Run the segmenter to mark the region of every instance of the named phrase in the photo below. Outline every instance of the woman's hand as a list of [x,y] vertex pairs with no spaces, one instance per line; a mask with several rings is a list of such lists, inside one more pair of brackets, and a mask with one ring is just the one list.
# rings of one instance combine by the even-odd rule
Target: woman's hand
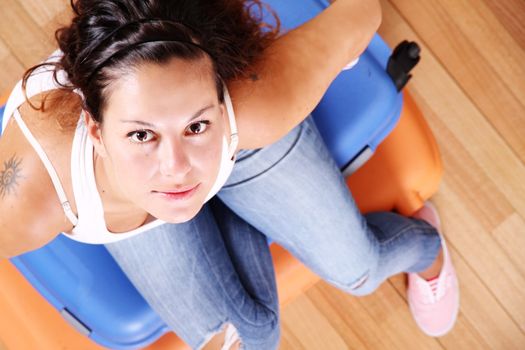
[[244,149],[259,148],[275,142],[307,117],[318,103],[330,84],[345,65],[354,60],[365,50],[381,23],[381,10],[378,0],[338,0],[313,19],[280,37],[265,51],[263,58],[256,67],[259,75],[252,80],[239,80],[228,84],[237,118],[240,139],[239,148]]

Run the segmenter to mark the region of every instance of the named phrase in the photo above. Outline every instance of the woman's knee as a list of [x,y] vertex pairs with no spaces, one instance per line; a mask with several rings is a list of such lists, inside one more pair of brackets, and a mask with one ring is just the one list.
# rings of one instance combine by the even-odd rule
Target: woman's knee
[[338,258],[331,257],[324,263],[316,266],[316,271],[322,279],[342,290],[350,294],[358,296],[362,296],[370,294],[378,288],[380,276],[377,276],[379,257],[379,253],[374,249],[369,249],[368,252],[350,252],[345,256]]
[[209,332],[196,348],[204,350],[221,350],[226,349],[230,350],[243,349],[253,349],[270,350],[277,349],[280,341],[280,326],[277,318],[275,321],[262,326],[255,326],[250,324],[234,322],[233,321],[224,323],[217,328]]
[[352,295],[357,296],[363,296],[368,295],[372,293],[376,290],[379,285],[376,277],[371,270],[365,270],[359,275],[353,275],[349,277],[341,276],[334,276],[330,278],[326,278],[325,280],[336,287]]
[[209,333],[201,344],[198,348],[202,350],[236,350],[240,348],[240,339],[237,331],[232,324],[227,324],[222,327],[224,329]]

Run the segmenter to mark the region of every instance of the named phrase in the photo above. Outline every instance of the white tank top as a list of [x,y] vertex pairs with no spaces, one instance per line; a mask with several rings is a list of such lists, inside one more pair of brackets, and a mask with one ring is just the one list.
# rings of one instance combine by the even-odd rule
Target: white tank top
[[[73,190],[78,216],[74,214],[52,163],[19,114],[18,109],[26,100],[22,88],[20,81],[13,90],[7,102],[2,123],[2,132],[13,115],[21,130],[41,159],[49,174],[66,215],[73,225],[72,233],[62,233],[67,237],[84,243],[103,244],[114,242],[128,238],[164,223],[164,221],[157,219],[129,232],[119,233],[112,233],[107,230],[102,202],[96,184],[94,170],[93,145],[89,137],[81,115],[74,135],[71,158],[71,175]],[[206,199],[206,201],[215,195],[225,183],[233,168],[238,140],[234,113],[230,97],[225,86],[225,103],[231,130],[230,143],[224,137],[221,163],[218,176]],[[27,99],[44,92],[59,88],[53,77],[54,69],[50,66],[44,66],[35,71],[27,81],[26,90]],[[56,73],[59,82],[67,82],[66,72],[60,71]],[[55,51],[47,61],[58,61],[62,55],[60,51]]]

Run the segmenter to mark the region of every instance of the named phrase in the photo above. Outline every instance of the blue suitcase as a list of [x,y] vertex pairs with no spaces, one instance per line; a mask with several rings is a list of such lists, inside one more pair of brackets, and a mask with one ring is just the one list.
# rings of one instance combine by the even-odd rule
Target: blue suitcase
[[[12,262],[40,293],[78,330],[101,345],[114,349],[137,349],[152,343],[169,329],[138,293],[103,246],[78,243],[61,235],[44,247],[11,259]],[[347,172],[352,171],[369,156],[394,127],[399,117],[402,99],[391,79],[385,70],[391,51],[379,36],[375,36],[370,45],[355,67],[340,74],[313,113],[314,118],[338,165]],[[280,16],[283,29],[292,28],[311,18],[327,6],[326,1],[312,0],[267,0]]]
[[[346,176],[351,174],[371,156],[379,144],[390,132],[398,121],[402,105],[402,95],[398,93],[392,79],[385,71],[391,50],[376,33],[366,51],[361,56],[357,65],[350,70],[342,71],[330,86],[322,100],[312,113],[317,126],[336,162]],[[327,0],[265,0],[279,16],[281,26],[283,31],[292,29],[309,20],[329,5]],[[267,23],[276,24],[272,17],[267,11],[263,18]]]

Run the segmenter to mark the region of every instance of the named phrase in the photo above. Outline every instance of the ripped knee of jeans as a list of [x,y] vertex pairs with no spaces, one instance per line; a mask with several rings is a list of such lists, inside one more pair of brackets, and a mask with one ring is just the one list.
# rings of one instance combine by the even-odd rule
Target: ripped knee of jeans
[[370,272],[368,271],[357,280],[350,285],[349,287],[345,288],[346,292],[353,295],[358,296],[363,296],[368,295],[375,291],[376,287],[370,279]]
[[350,287],[351,290],[355,290],[358,289],[363,286],[368,279],[369,278],[369,274],[367,273],[359,279],[353,284]]
[[222,348],[221,346],[221,350],[239,349],[240,347],[240,338],[236,329],[232,324],[227,324],[225,332],[225,338]]
[[218,330],[210,332],[206,337],[201,346],[198,347],[198,349],[203,350],[210,350],[214,349],[227,350],[233,350],[240,349],[240,338],[236,329],[234,325],[230,323],[225,323],[220,326]]

